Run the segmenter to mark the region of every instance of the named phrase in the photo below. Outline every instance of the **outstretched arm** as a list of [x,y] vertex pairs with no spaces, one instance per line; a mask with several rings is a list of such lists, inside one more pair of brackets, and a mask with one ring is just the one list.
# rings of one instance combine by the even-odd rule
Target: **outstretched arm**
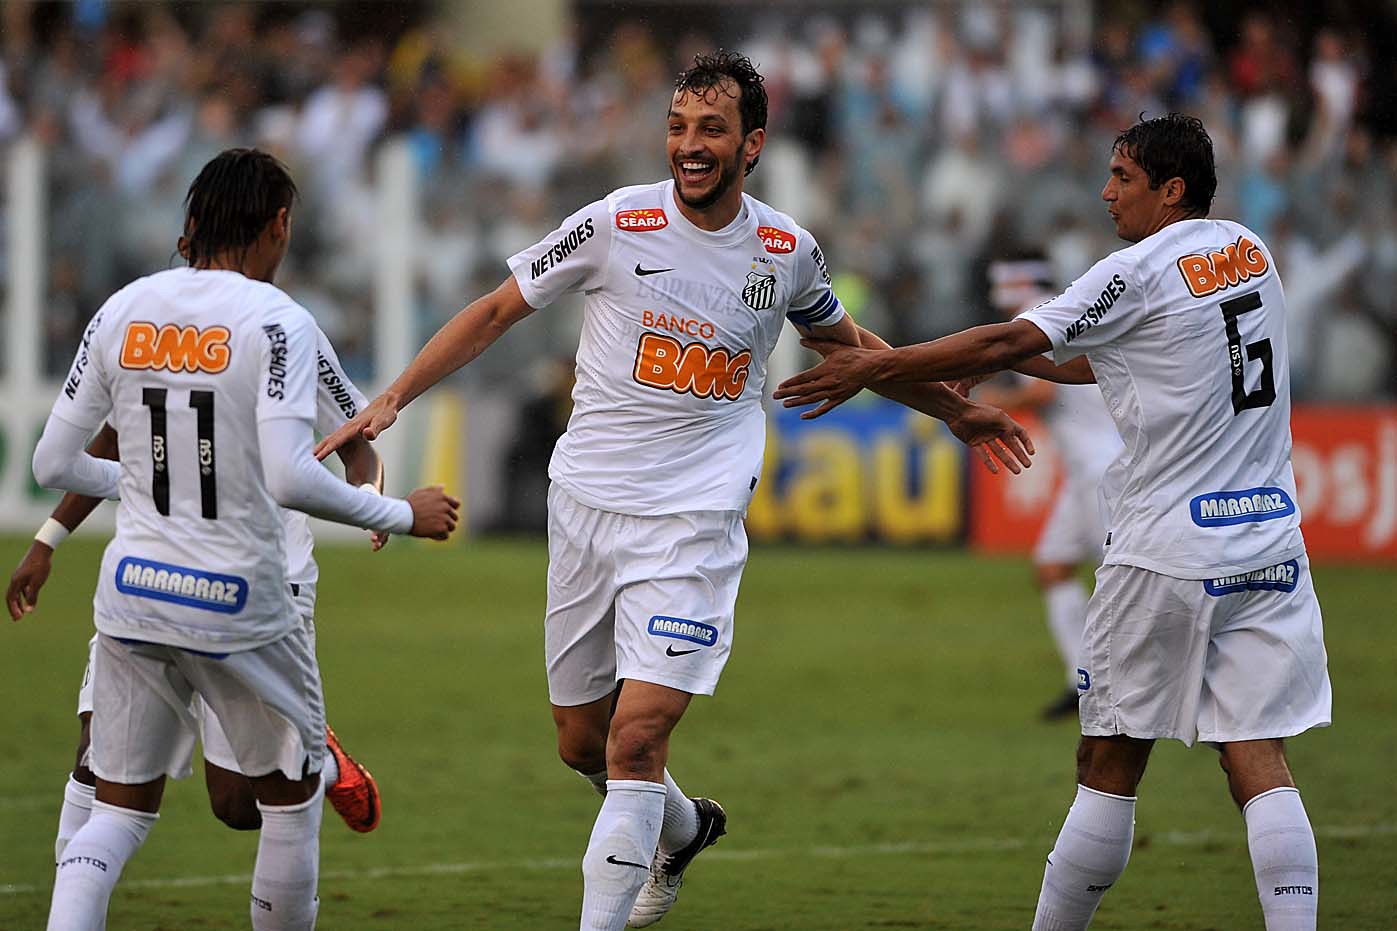
[[938,382],[1005,370],[1051,349],[1050,342],[1041,330],[1025,320],[973,328],[934,341],[890,350],[874,350],[821,346],[807,339],[802,343],[827,354],[822,364],[784,381],[774,395],[789,407],[819,404],[818,408],[801,416],[808,418],[820,416],[866,387],[913,382]]
[[[945,422],[955,436],[974,450],[991,473],[998,473],[996,458],[1015,474],[1031,464],[1031,456],[1035,451],[1031,439],[1023,428],[997,408],[966,399],[947,386],[938,382],[880,383],[869,386],[878,394]],[[891,346],[879,336],[859,326],[858,334],[862,348],[877,350],[891,350]]]
[[511,276],[492,292],[478,299],[459,312],[433,336],[399,377],[360,414],[320,442],[315,451],[317,457],[323,459],[354,436],[361,435],[370,441],[392,425],[398,413],[416,398],[448,375],[472,361],[512,326],[534,311],[525,300],[515,279]]

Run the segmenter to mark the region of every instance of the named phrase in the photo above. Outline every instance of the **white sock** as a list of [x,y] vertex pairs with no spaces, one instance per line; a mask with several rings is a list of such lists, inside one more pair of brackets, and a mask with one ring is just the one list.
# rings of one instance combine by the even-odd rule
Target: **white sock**
[[65,787],[57,834],[55,840],[55,863],[61,860],[64,850],[71,839],[90,817],[95,796],[95,789],[78,781],[70,774]]
[[317,889],[319,842],[324,781],[312,798],[302,804],[287,806],[269,806],[258,802],[262,823],[252,886],[251,913],[253,931],[309,931],[314,928],[318,906]]
[[664,775],[666,791],[663,820],[659,841],[659,850],[665,853],[672,853],[685,847],[696,838],[699,826],[697,810],[693,802],[682,792],[666,768]]
[[1128,861],[1133,837],[1135,798],[1107,794],[1079,785],[1077,794],[1047,862],[1032,931],[1080,931],[1087,928],[1101,899],[1122,873]]
[[1088,601],[1087,587],[1079,580],[1072,579],[1051,585],[1043,592],[1049,629],[1065,666],[1069,685],[1075,689],[1078,679],[1077,670],[1081,663],[1081,646]]
[[597,793],[604,798],[607,793],[607,773],[605,769],[599,772],[590,774],[582,773],[578,772],[584,779],[588,781]]
[[1297,788],[1281,787],[1262,793],[1249,801],[1243,811],[1257,888],[1267,931],[1314,931],[1317,922],[1318,878],[1317,850],[1312,829]]
[[125,864],[141,845],[159,816],[94,801],[89,819],[72,837],[58,863],[48,923],[48,931],[99,931],[104,928],[109,899]]
[[322,784],[325,789],[333,787],[339,781],[339,767],[335,755],[327,747],[321,772]]
[[664,815],[665,788],[663,784],[637,780],[608,780],[607,793],[595,823],[583,862],[584,894],[580,927],[584,931],[621,931],[625,925],[640,889],[648,878]]

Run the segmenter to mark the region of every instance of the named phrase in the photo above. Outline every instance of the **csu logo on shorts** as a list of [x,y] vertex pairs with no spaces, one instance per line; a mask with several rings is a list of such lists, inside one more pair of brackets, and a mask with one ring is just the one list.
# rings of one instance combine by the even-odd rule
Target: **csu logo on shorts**
[[1197,496],[1190,501],[1191,518],[1196,525],[1206,528],[1277,519],[1294,514],[1296,510],[1295,504],[1286,491],[1278,487],[1264,486],[1244,490],[1215,492]]
[[242,610],[247,600],[248,587],[246,581],[240,577],[220,574],[128,556],[119,561],[115,574],[115,583],[118,591],[131,596],[148,598],[232,615]]
[[1284,563],[1243,574],[1206,580],[1202,583],[1207,594],[1216,597],[1244,591],[1274,591],[1291,592],[1295,590],[1299,577],[1298,561],[1291,560]]
[[759,311],[770,309],[775,304],[775,276],[770,274],[763,275],[754,271],[747,274],[747,281],[742,293],[743,301],[754,310]]
[[717,642],[718,632],[716,627],[701,622],[680,618],[656,615],[650,618],[647,631],[653,636],[661,636],[694,643],[704,646],[712,646]]

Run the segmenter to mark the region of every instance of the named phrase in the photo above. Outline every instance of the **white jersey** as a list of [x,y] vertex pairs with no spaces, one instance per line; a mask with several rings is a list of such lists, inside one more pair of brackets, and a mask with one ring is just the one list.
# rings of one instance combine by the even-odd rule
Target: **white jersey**
[[[316,430],[322,435],[328,435],[352,418],[369,402],[344,372],[336,353],[328,338],[317,327],[316,334]],[[299,511],[282,508],[281,514],[285,535],[288,583],[311,584],[318,580],[318,567],[313,556],[314,540],[307,515]]]
[[745,510],[761,470],[766,428],[762,400],[768,359],[786,317],[802,325],[832,326],[845,315],[831,288],[823,257],[814,239],[787,216],[744,194],[740,215],[720,232],[702,231],[686,219],[676,205],[672,180],[622,189],[572,215],[548,238],[510,258],[509,265],[526,301],[537,309],[574,290],[585,294],[573,414],[550,462],[549,477],[590,508],[640,516],[654,516],[694,511]]
[[1098,262],[1062,295],[1020,315],[1048,335],[1059,364],[1086,354],[1126,449],[1108,471],[1103,484],[1111,518],[1105,564],[1130,564],[1177,578],[1204,579],[1267,568],[1304,553],[1291,461],[1290,406],[1284,295],[1272,258],[1257,235],[1233,221],[1199,219],[1173,223],[1153,235]]
[[108,420],[119,434],[120,475],[116,533],[106,549],[94,601],[95,626],[103,634],[213,652],[249,649],[277,640],[301,624],[288,587],[285,537],[280,509],[266,487],[258,431],[260,421],[291,417],[314,423],[316,412],[316,327],[309,313],[272,285],[229,271],[181,268],[139,279],[113,295],[92,319],[52,414],[72,425],[94,431]]
[[1067,480],[1099,485],[1106,470],[1124,448],[1099,388],[1094,385],[1056,385],[1052,399],[1043,410],[1043,417],[1063,462]]

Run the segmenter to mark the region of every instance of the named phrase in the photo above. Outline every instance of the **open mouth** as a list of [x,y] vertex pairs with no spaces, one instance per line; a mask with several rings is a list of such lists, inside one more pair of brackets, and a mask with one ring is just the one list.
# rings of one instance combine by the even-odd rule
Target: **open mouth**
[[685,184],[701,184],[709,180],[716,171],[716,162],[702,159],[684,159],[676,161],[679,171],[679,176]]

